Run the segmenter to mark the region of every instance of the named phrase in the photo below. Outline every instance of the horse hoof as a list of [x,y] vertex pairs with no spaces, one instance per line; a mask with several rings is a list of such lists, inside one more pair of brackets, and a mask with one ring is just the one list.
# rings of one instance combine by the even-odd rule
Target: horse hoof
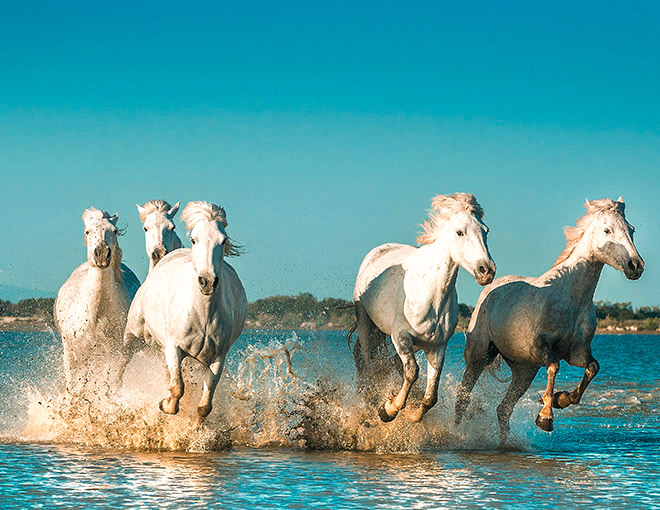
[[553,419],[551,418],[542,418],[541,416],[537,416],[536,421],[536,425],[541,429],[547,432],[552,432],[554,428],[553,425]]
[[209,403],[209,405],[200,406],[197,408],[197,412],[200,418],[203,418],[209,415],[212,409],[212,407]]
[[379,419],[380,418],[382,422],[387,423],[393,421],[396,417],[398,413],[398,411],[393,414],[395,415],[389,415],[386,410],[385,407],[385,403],[382,403],[378,410]]
[[558,409],[562,409],[567,407],[572,404],[571,400],[570,393],[565,391],[555,392],[553,396],[552,407]]
[[161,400],[159,404],[159,408],[163,413],[168,414],[177,414],[179,410],[179,406],[178,402],[176,402],[173,407],[170,403],[170,399],[166,397],[166,399]]

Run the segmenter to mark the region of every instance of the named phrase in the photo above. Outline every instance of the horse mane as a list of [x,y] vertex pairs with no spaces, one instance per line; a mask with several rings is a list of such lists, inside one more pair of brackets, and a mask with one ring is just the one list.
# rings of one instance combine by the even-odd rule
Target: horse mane
[[154,212],[158,212],[167,213],[172,207],[167,201],[160,199],[155,199],[145,203],[140,212],[140,219],[143,223],[148,215]]
[[[215,204],[202,201],[195,201],[187,204],[181,215],[181,219],[185,222],[187,231],[190,232],[199,221],[216,221],[220,222],[224,229],[228,225],[225,209]],[[241,246],[235,243],[228,237],[225,243],[224,251],[226,256],[238,256],[242,254],[243,250]]]
[[[95,216],[105,219],[110,220],[115,216],[117,216],[117,220],[119,215],[110,215],[107,211],[101,210],[94,207],[89,207],[88,209],[84,210],[81,218],[83,222],[88,220]],[[126,231],[126,227],[119,228],[121,227],[114,226],[117,228],[116,236],[120,236],[124,235]]]
[[615,202],[608,198],[598,200],[586,201],[584,206],[587,211],[582,217],[577,220],[575,227],[565,227],[564,232],[567,241],[563,250],[554,263],[552,267],[555,267],[568,259],[574,251],[590,225],[597,214],[603,212],[612,212],[620,215],[624,222],[627,224],[625,217],[625,203],[620,199]]
[[437,232],[439,224],[444,221],[457,212],[464,211],[474,214],[483,219],[484,211],[473,194],[468,193],[455,193],[448,195],[437,195],[432,199],[431,208],[428,217],[421,225],[422,231],[417,237],[418,244],[429,244],[435,241],[437,237]]

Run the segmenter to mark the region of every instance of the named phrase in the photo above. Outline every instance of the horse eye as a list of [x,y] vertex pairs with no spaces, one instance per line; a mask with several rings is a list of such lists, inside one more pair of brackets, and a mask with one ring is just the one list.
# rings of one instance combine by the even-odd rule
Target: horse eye
[[605,234],[610,234],[611,232],[609,228],[605,228],[604,231]]
[[459,230],[460,231],[456,231],[457,236],[461,237],[462,236],[464,235],[463,231]]
[[191,244],[193,244],[194,245],[196,241],[194,240],[196,239],[191,238]]
[[148,230],[146,226],[142,228],[144,229],[143,230],[146,232],[148,231],[146,230]]
[[85,235],[89,235],[89,231],[87,229],[85,232]]

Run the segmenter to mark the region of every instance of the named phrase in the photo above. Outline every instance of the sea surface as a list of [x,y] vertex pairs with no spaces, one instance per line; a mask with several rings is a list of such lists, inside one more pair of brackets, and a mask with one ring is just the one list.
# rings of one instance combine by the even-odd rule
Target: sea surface
[[[190,507],[235,508],[660,508],[660,335],[595,336],[592,349],[602,368],[579,405],[555,412],[555,430],[550,435],[536,428],[533,421],[539,409],[538,395],[545,387],[544,369],[513,412],[511,447],[500,449],[495,410],[506,388],[507,368],[477,384],[464,424],[453,426],[455,393],[462,369],[463,334],[453,336],[441,381],[439,403],[419,425],[406,420],[405,411],[390,424],[383,424],[355,393],[355,371],[351,352],[342,332],[247,331],[232,348],[209,418],[200,424],[195,415],[201,371],[194,363],[185,362],[186,393],[178,416],[166,416],[158,411],[158,401],[167,395],[163,362],[159,352],[147,350],[134,357],[120,392],[108,391],[91,400],[74,399],[63,392],[60,341],[54,333],[0,332],[0,508],[183,508]],[[582,370],[562,364],[556,388],[572,390],[582,377]],[[398,376],[393,376],[390,386],[383,388],[383,399],[396,387]],[[412,395],[409,408],[421,397],[419,391]],[[415,386],[423,389],[423,372]]]

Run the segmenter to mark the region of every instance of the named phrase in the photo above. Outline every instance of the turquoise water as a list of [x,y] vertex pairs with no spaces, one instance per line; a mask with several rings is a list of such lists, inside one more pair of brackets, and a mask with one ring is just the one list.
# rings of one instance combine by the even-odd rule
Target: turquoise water
[[[555,412],[555,432],[547,434],[533,426],[539,407],[535,397],[545,386],[542,372],[512,416],[513,448],[503,451],[498,448],[495,410],[507,384],[488,378],[475,388],[475,400],[462,427],[453,428],[454,391],[462,369],[463,335],[457,334],[451,341],[441,387],[442,399],[422,424],[409,424],[402,415],[389,425],[374,420],[351,391],[354,380],[351,355],[340,332],[248,332],[233,348],[209,423],[193,427],[184,405],[178,417],[165,417],[157,412],[157,401],[165,395],[158,359],[145,357],[129,370],[140,391],[129,388],[110,413],[62,413],[60,344],[55,336],[42,333],[1,333],[0,340],[0,502],[3,507],[157,507],[208,506],[222,508],[425,508],[562,507],[660,508],[660,336],[596,336],[593,347],[602,369],[588,390],[581,405]],[[574,388],[582,371],[562,365],[557,387]],[[189,407],[194,408],[196,395],[191,383]],[[285,346],[292,358],[291,373],[286,362]],[[198,377],[192,368],[187,379]]]

